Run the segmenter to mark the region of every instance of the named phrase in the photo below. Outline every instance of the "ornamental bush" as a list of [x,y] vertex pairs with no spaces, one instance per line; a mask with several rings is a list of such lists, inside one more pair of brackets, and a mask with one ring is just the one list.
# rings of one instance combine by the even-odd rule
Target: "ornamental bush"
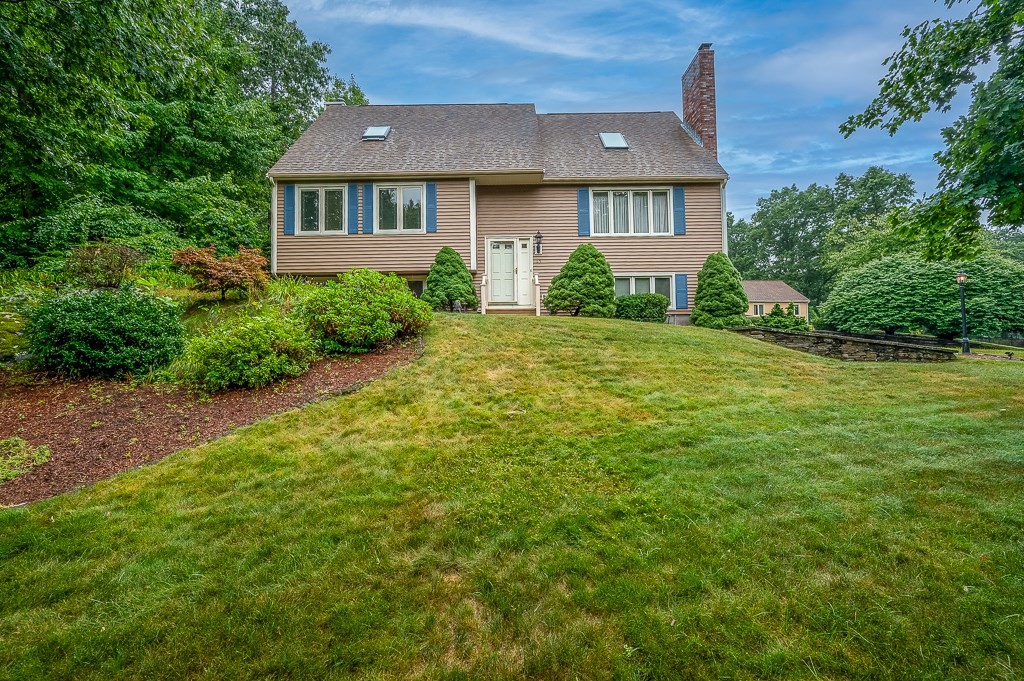
[[296,306],[296,314],[305,321],[312,335],[321,342],[325,352],[360,352],[367,351],[401,336],[420,332],[428,325],[432,317],[430,305],[414,296],[403,279],[394,274],[385,275],[368,269],[359,269],[339,275],[337,280],[315,288],[303,297]]
[[184,352],[172,367],[172,372],[178,379],[210,392],[214,392],[230,388],[258,388],[285,377],[300,375],[306,371],[317,354],[317,345],[300,321],[281,316],[277,311],[261,311],[254,315],[242,315],[231,318],[204,334],[192,337],[188,342]]
[[709,255],[698,275],[698,281],[691,321],[694,325],[717,329],[721,329],[745,325],[749,323],[744,315],[748,308],[748,302],[740,275],[728,257],[723,253],[719,252]]
[[132,268],[144,261],[147,257],[141,251],[125,245],[106,242],[100,242],[72,248],[64,264],[64,273],[75,280],[79,280],[91,287],[97,288],[101,287],[114,288],[120,287],[126,277],[132,273]]
[[559,272],[552,280],[543,302],[549,312],[554,313],[561,311],[569,312],[572,316],[601,317],[612,317],[615,311],[615,300],[614,279],[611,269],[602,253],[591,244],[582,244],[574,250]]
[[183,345],[184,329],[179,318],[179,307],[172,301],[131,289],[112,291],[76,291],[48,298],[29,313],[25,333],[29,346],[30,360],[35,366],[61,374],[76,376],[90,375],[114,377],[145,372],[166,364],[179,353]]
[[775,304],[768,314],[754,318],[753,323],[756,326],[785,330],[802,331],[810,331],[810,326],[805,318],[795,313],[793,304],[789,304],[784,311],[779,304]]
[[251,296],[263,291],[269,282],[269,277],[266,268],[268,262],[259,249],[239,246],[237,255],[217,257],[215,245],[204,248],[189,248],[173,253],[172,263],[180,267],[183,273],[191,276],[196,282],[193,288],[200,291],[219,291],[223,301],[228,291],[236,290]]
[[119,205],[100,195],[87,195],[73,198],[53,212],[39,218],[36,222],[33,233],[33,244],[40,253],[62,253],[87,242],[100,240],[117,241],[151,235],[175,235],[173,223],[155,217],[133,206]]
[[427,277],[421,299],[431,305],[434,310],[452,310],[455,302],[460,301],[466,309],[477,308],[478,302],[471,274],[459,254],[453,248],[445,246],[437,254]]
[[616,318],[637,321],[662,323],[666,321],[667,310],[670,302],[669,298],[660,294],[646,293],[621,296],[615,299],[615,311],[614,315]]
[[965,291],[969,334],[998,336],[1004,332],[1024,331],[1024,266],[991,253],[983,253],[972,261],[954,262],[946,261],[928,262],[913,254],[902,254],[885,257],[849,271],[840,276],[820,310],[822,325],[841,331],[858,332],[884,331],[888,333],[904,330],[951,338],[961,334],[961,316],[958,286],[954,278],[957,271],[963,268],[969,276]]

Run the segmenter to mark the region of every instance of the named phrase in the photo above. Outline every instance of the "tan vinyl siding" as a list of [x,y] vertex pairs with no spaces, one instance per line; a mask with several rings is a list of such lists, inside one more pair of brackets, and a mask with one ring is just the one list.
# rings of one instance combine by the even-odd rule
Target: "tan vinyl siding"
[[539,230],[543,235],[543,254],[534,256],[534,271],[539,277],[543,294],[572,251],[582,243],[592,243],[604,254],[615,274],[684,273],[688,275],[689,308],[696,290],[697,274],[708,255],[722,250],[721,184],[686,184],[686,234],[678,236],[610,236],[578,237],[577,216],[577,186],[477,187],[477,244],[479,261],[476,282],[478,287],[486,266],[485,239],[495,236],[531,236]]
[[[363,201],[362,190],[363,183],[359,183],[359,234],[301,235],[284,235],[284,182],[278,183],[276,270],[278,274],[328,275],[363,267],[381,271],[411,274],[427,272],[438,250],[447,245],[457,250],[468,264],[470,257],[470,205],[468,180],[437,180],[437,232],[408,234],[364,234],[362,230]],[[326,181],[315,183],[296,183],[297,189],[303,186],[319,186],[336,184]]]

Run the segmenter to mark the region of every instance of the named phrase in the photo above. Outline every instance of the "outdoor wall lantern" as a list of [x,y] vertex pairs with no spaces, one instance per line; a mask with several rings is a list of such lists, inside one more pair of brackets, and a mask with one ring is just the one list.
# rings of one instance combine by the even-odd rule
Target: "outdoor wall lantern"
[[962,351],[965,355],[970,353],[970,349],[967,326],[965,298],[965,285],[969,278],[965,271],[961,270],[955,276],[956,281],[959,286],[962,327]]
[[542,243],[543,237],[542,233],[538,230],[534,236],[535,253],[538,255],[542,255]]

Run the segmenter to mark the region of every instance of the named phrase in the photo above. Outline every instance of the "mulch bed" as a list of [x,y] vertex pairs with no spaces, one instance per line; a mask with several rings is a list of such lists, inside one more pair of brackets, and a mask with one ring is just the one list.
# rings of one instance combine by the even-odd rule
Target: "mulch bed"
[[0,507],[23,504],[77,489],[121,472],[160,460],[165,456],[221,436],[238,427],[334,395],[351,392],[393,368],[414,361],[420,353],[417,341],[349,358],[334,358],[317,361],[306,374],[259,389],[230,391],[207,397],[178,386],[95,380],[56,380],[37,377],[26,383],[25,376],[6,371],[0,372],[0,439],[19,437],[36,446],[46,444],[52,451],[52,458],[30,471],[0,485]]
[[[963,356],[991,360],[1024,361],[1024,357],[1016,357],[1018,356],[1011,357],[1007,355],[999,355],[979,353],[975,353],[971,352]],[[1021,355],[1024,355],[1024,351],[1022,351]]]

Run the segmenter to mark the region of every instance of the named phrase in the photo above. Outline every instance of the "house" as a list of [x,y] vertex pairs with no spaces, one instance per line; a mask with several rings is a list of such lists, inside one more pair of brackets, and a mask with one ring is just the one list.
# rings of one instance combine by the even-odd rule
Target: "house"
[[708,255],[725,249],[725,186],[728,176],[717,160],[714,52],[704,43],[682,77],[682,120],[674,112],[538,114],[533,104],[470,104],[347,106],[332,103],[267,173],[272,183],[272,273],[322,277],[361,267],[398,273],[419,293],[436,252],[445,245],[456,249],[473,274],[484,312],[540,313],[542,296],[572,251],[582,243],[591,242],[605,255],[615,275],[617,293],[659,292],[670,297],[670,318],[678,323],[688,319],[699,270]]
[[777,303],[784,311],[792,303],[795,314],[803,317],[809,321],[809,307],[810,299],[797,291],[781,280],[744,280],[742,283],[747,295],[749,305],[747,316],[763,316],[771,311]]

